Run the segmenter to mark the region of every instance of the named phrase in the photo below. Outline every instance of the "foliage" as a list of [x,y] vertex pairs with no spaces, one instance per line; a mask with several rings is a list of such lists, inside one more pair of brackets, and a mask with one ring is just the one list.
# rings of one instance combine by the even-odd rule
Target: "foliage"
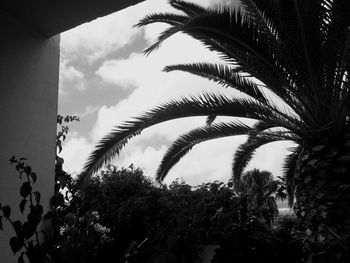
[[[10,164],[14,165],[19,174],[19,178],[24,181],[21,186],[19,192],[22,198],[19,207],[22,215],[28,206],[30,212],[27,214],[26,221],[22,223],[19,219],[15,221],[11,219],[11,207],[0,205],[0,209],[2,212],[2,216],[0,216],[0,229],[3,230],[2,221],[4,217],[12,226],[17,236],[10,238],[10,247],[14,254],[20,252],[18,259],[19,263],[24,262],[26,257],[31,262],[39,263],[42,262],[53,262],[52,255],[55,255],[55,244],[62,234],[57,231],[60,227],[68,222],[68,219],[61,219],[62,212],[66,206],[63,196],[59,191],[64,190],[72,194],[76,193],[74,182],[71,176],[62,170],[63,159],[56,155],[55,193],[51,200],[52,210],[43,216],[43,207],[41,204],[41,195],[39,191],[34,191],[33,186],[36,182],[38,178],[37,174],[31,170],[33,168],[25,163],[27,158],[17,158],[13,155],[10,160]],[[64,126],[61,124],[79,120],[77,116],[62,116],[58,115],[57,119],[57,123],[61,125],[61,129],[58,133],[56,139],[56,143],[58,154],[62,149],[62,142],[64,141],[69,130],[68,126]],[[52,226],[52,231],[47,229],[39,230],[39,223],[49,221]],[[102,229],[96,229],[97,232]],[[68,198],[66,194],[66,202]]]
[[14,230],[16,235],[10,239],[10,246],[13,253],[21,252],[18,258],[18,263],[24,262],[24,257],[28,258],[29,262],[35,262],[39,263],[44,262],[50,262],[51,258],[45,249],[40,243],[38,226],[42,219],[49,219],[49,215],[43,216],[43,207],[41,204],[41,193],[33,190],[33,186],[37,180],[37,176],[35,172],[33,172],[31,167],[25,163],[26,158],[20,158],[18,159],[13,155],[10,160],[11,165],[15,165],[16,170],[19,174],[19,178],[24,181],[21,186],[19,191],[22,199],[19,205],[20,211],[23,214],[29,206],[29,211],[26,217],[26,221],[23,222],[19,220],[14,221],[11,217],[11,208],[8,206],[0,206],[3,215],[0,218],[0,229],[2,230],[2,219],[5,218],[10,223]]
[[278,210],[276,201],[276,197],[282,199],[281,195],[283,195],[284,186],[282,182],[274,179],[271,173],[267,171],[261,171],[254,169],[255,170],[245,172],[237,187],[237,192],[241,197],[245,197],[247,201],[247,210],[260,218],[264,219],[270,227],[274,219],[278,214]]
[[51,200],[52,210],[52,232],[49,241],[50,252],[55,262],[63,262],[67,263],[72,262],[96,262],[97,251],[104,243],[109,241],[109,229],[100,224],[100,217],[97,211],[85,209],[82,205],[82,194],[76,186],[76,181],[70,174],[63,170],[64,159],[57,155],[62,151],[62,144],[65,140],[69,130],[68,126],[61,124],[79,120],[78,116],[62,116],[58,115],[57,122],[60,126],[60,130],[57,134],[56,144],[57,146],[57,151],[55,171],[55,193]]
[[230,184],[214,182],[192,187],[178,180],[167,186],[159,186],[144,176],[142,170],[133,166],[126,168],[118,168],[111,165],[98,176],[93,177],[88,187],[83,190],[81,209],[88,211],[95,209],[100,216],[101,224],[110,229],[110,242],[104,244],[96,258],[97,262],[103,262],[112,257],[118,262],[200,262],[201,256],[207,244],[220,244],[221,249],[217,251],[217,258],[229,251],[236,251],[235,258],[242,261],[253,253],[247,247],[256,246],[260,251],[253,255],[269,260],[273,258],[269,254],[272,250],[274,257],[280,260],[285,256],[278,251],[298,251],[295,247],[287,247],[288,240],[295,240],[290,235],[283,240],[273,229],[269,227],[265,220],[252,210],[248,210],[246,203],[247,198],[236,196]]

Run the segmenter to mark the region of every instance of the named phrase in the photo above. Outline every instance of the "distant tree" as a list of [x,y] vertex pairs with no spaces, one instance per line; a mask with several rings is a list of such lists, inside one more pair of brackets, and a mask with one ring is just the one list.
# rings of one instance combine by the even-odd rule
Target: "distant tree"
[[270,172],[266,171],[261,171],[257,169],[253,169],[255,170],[245,172],[242,177],[237,187],[237,193],[242,197],[246,197],[248,205],[248,211],[249,211],[255,214],[259,217],[265,219],[268,225],[270,226],[274,219],[278,214],[278,209],[276,201],[276,197],[277,191],[281,186],[281,182],[279,180],[275,180]]

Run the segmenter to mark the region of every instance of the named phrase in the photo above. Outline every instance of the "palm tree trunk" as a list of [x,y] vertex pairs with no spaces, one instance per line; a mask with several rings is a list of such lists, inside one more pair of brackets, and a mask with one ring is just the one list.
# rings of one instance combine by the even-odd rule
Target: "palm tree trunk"
[[298,229],[300,234],[304,236],[305,240],[303,247],[308,262],[350,262],[350,135],[342,143],[336,147],[326,147],[323,145],[318,145],[311,148],[305,148],[300,156],[298,168],[295,175],[295,190],[296,202],[294,208],[300,224]]

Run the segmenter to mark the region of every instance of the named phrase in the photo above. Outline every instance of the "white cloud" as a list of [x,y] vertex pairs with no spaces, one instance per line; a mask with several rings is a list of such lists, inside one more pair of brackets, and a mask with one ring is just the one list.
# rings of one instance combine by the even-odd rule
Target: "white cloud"
[[70,139],[69,139],[64,143],[62,152],[61,152],[60,156],[65,160],[64,164],[64,168],[67,171],[72,173],[75,172],[79,173],[81,170],[87,159],[87,158],[92,151],[94,147],[91,143],[88,142],[86,138],[78,136],[78,133],[71,132],[69,135]]
[[86,106],[84,111],[79,113],[75,113],[71,115],[76,116],[77,116],[81,119],[93,114],[97,112],[100,108],[100,106],[96,106],[88,105],[90,106]]
[[67,94],[70,90],[74,90],[83,91],[86,89],[85,83],[84,74],[71,65],[68,65],[68,62],[62,55],[60,63],[59,86],[59,91],[61,95]]
[[93,21],[79,26],[62,34],[61,43],[62,52],[72,57],[73,57],[80,52],[86,52],[89,60],[91,62],[97,59],[102,58],[131,42],[142,33],[142,30],[133,27],[137,22],[147,14],[157,11],[162,11],[171,10],[166,0],[149,0],[109,15],[97,19]]
[[[150,43],[154,40],[159,33],[164,29],[164,25],[160,24],[151,25],[141,29],[132,27],[141,19],[148,14],[159,12],[176,12],[176,10],[170,6],[167,0],[148,0],[138,4],[117,12],[97,19],[91,22],[81,25],[62,34],[61,41],[62,53],[69,55],[70,58],[74,58],[79,52],[85,52],[90,62],[92,62],[97,59],[106,57],[109,54],[130,43],[144,31],[146,40]],[[224,0],[193,0],[203,6],[215,5]]]

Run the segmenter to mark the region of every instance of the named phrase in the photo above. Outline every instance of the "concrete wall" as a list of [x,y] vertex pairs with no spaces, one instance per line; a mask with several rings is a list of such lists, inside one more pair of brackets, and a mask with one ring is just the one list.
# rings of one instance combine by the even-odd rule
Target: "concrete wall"
[[[34,187],[42,193],[42,203],[47,213],[49,198],[53,195],[56,121],[58,93],[59,51],[59,36],[48,39],[40,35],[35,31],[10,16],[0,11],[0,34],[1,38],[0,45],[0,112],[1,116],[0,133],[0,204],[5,205],[10,205],[13,211],[14,219],[21,218],[19,207],[20,198],[19,189],[21,183],[14,167],[10,166],[9,160],[12,155],[28,158],[28,163],[38,175],[38,180]],[[9,240],[14,234],[7,221],[3,220],[5,232],[0,232],[0,262],[8,263],[17,262],[18,255],[14,256],[10,249]]]

